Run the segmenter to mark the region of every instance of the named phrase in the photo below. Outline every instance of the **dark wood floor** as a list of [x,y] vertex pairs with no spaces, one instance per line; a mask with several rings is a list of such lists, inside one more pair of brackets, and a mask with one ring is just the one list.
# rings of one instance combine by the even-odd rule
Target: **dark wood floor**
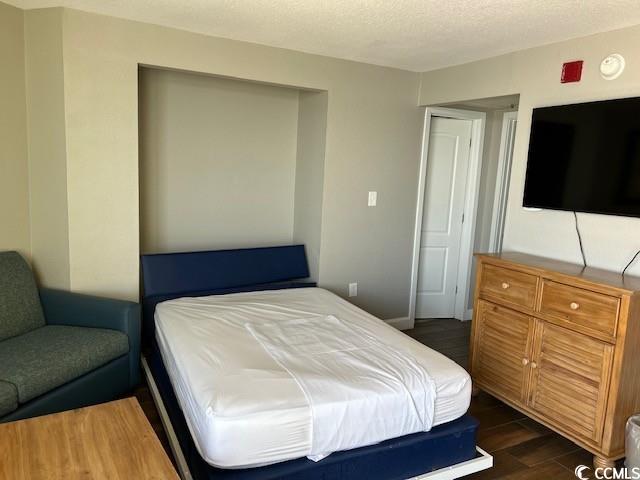
[[[472,399],[470,413],[479,420],[478,445],[494,455],[494,468],[465,478],[476,480],[575,480],[574,469],[581,464],[591,466],[592,456],[586,451],[499,401],[483,392]],[[404,332],[412,337],[449,357],[467,369],[468,351],[470,329],[470,322],[462,322],[452,319],[439,319],[437,320],[418,320],[414,329]],[[170,457],[171,453],[163,427],[147,386],[143,385],[137,389],[136,395],[144,411]]]
[[426,320],[416,320],[415,325],[413,329],[403,331],[407,334],[420,342],[445,355],[455,361],[460,365],[467,369],[469,347],[470,331],[471,322],[463,322],[453,319],[430,319]]

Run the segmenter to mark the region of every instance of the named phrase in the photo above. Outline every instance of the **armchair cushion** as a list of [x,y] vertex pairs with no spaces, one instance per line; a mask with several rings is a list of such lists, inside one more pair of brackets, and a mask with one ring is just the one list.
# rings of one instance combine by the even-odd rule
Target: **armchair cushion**
[[56,325],[47,325],[19,336],[0,342],[0,380],[14,385],[17,390],[19,403],[24,403],[99,367],[104,364],[127,353],[129,349],[128,337],[119,331],[106,329]]
[[4,382],[0,381],[0,417],[17,409],[18,405],[18,400],[17,391],[14,385]]
[[22,334],[43,326],[45,321],[35,281],[29,266],[26,262],[17,252],[10,251],[8,252],[0,252],[0,341],[9,338]]
[[140,314],[140,308],[138,304],[130,301],[119,300],[53,289],[40,288],[40,297],[46,320],[47,325],[63,325],[100,328],[117,330],[127,335],[129,343],[130,384],[131,388],[138,384],[140,373],[140,337],[141,333]]

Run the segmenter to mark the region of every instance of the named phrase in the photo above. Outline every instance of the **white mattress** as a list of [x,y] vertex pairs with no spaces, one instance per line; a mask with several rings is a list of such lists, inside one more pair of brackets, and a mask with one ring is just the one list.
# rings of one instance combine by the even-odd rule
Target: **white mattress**
[[161,303],[156,308],[156,335],[165,366],[195,443],[201,455],[209,464],[224,468],[244,468],[304,457],[310,454],[312,445],[312,413],[304,393],[294,378],[265,351],[244,325],[258,320],[273,321],[330,315],[367,329],[387,344],[407,352],[429,373],[437,389],[433,426],[454,420],[466,412],[470,403],[471,381],[466,371],[454,362],[328,291],[318,288],[303,288],[177,299]]

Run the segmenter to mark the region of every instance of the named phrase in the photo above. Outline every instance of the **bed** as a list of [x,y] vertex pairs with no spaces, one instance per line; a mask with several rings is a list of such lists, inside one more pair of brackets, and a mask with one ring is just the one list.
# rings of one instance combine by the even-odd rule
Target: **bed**
[[[308,271],[303,245],[276,247],[142,256],[144,331],[147,353],[144,366],[183,477],[199,479],[323,479],[361,478],[387,480],[413,478],[453,478],[490,466],[491,457],[477,454],[475,443],[476,421],[465,413],[469,405],[471,384],[467,372],[448,359],[422,345],[341,298],[307,281]],[[333,385],[321,384],[315,393],[300,371],[310,369],[306,357],[302,366],[295,364],[300,352],[319,347],[340,352],[331,335],[351,345],[365,342],[358,353],[385,360],[366,396],[351,399],[350,393],[366,387],[345,389],[346,397]],[[428,415],[414,405],[407,408],[397,397],[406,384],[422,393],[422,385],[417,380],[423,370],[433,394]],[[402,369],[408,357],[416,373],[399,387],[385,379],[399,351],[408,352],[397,360]],[[338,374],[358,378],[367,377],[357,372],[361,361],[350,361],[351,350],[336,366]],[[315,396],[330,392],[338,398],[323,401],[331,406],[320,423],[321,409]],[[337,416],[343,421],[326,436],[331,441],[323,445],[320,432]],[[428,431],[421,431],[419,425],[429,415]],[[302,349],[295,350],[295,339],[302,339]],[[284,328],[287,337],[269,336],[273,331],[281,335]],[[312,370],[311,378],[327,377]],[[324,359],[316,368],[328,368]],[[272,350],[284,342],[282,350]]]

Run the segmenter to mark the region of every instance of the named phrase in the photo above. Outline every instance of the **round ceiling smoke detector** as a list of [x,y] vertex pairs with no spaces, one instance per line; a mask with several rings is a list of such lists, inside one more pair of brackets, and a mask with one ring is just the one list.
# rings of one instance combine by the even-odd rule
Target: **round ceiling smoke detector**
[[621,75],[624,70],[625,66],[625,60],[623,56],[619,54],[612,54],[608,56],[601,62],[600,67],[601,76],[606,80],[612,80],[617,79]]

